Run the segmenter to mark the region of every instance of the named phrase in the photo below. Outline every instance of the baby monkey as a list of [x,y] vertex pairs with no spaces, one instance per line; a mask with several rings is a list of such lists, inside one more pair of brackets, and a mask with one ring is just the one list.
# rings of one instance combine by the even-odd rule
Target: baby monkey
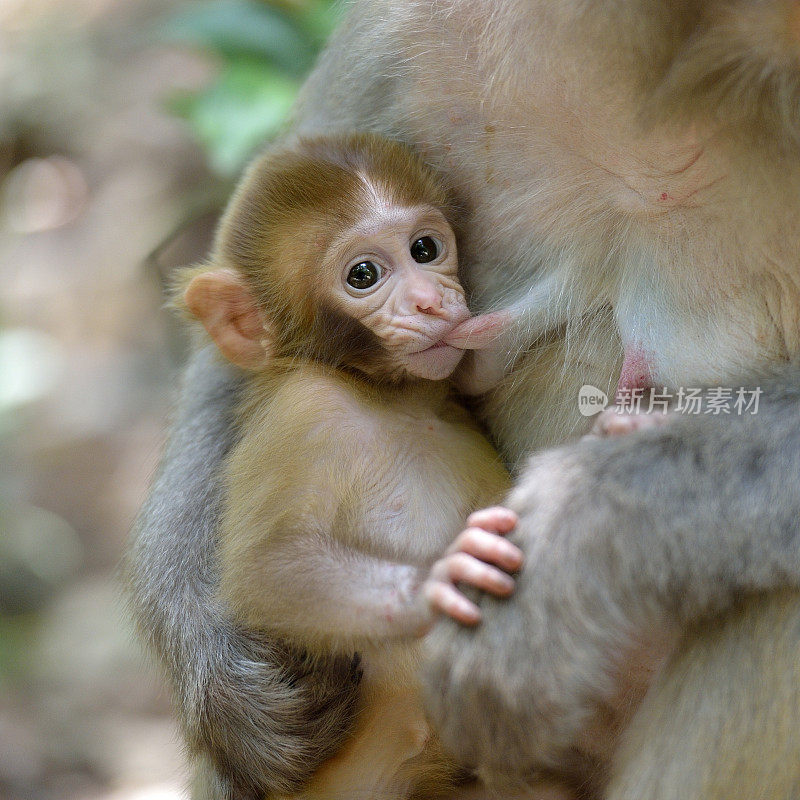
[[[220,226],[210,265],[186,271],[181,278],[179,303],[201,322],[225,358],[248,371],[239,412],[241,438],[228,457],[226,499],[219,541],[220,596],[235,619],[312,653],[361,653],[363,672],[359,711],[352,736],[342,750],[320,768],[297,798],[335,800],[452,797],[461,774],[440,748],[424,717],[417,678],[421,636],[431,624],[432,607],[469,623],[478,620],[456,585],[457,581],[502,596],[511,594],[522,555],[500,536],[514,525],[508,511],[488,509],[472,520],[479,522],[456,539],[471,511],[499,501],[509,486],[509,476],[494,449],[453,395],[449,380],[467,347],[490,345],[493,331],[507,322],[502,313],[471,319],[457,272],[457,208],[434,172],[401,144],[369,134],[304,139],[266,154],[251,166]],[[421,598],[420,585],[450,544],[446,574]]]

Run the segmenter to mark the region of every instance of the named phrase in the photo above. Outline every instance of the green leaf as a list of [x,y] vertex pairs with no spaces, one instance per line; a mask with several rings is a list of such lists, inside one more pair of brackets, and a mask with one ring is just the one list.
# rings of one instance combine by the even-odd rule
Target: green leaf
[[300,22],[271,5],[250,0],[217,0],[191,5],[169,19],[162,28],[162,34],[170,40],[205,47],[231,59],[247,56],[264,60],[295,76],[302,76],[313,63],[317,50],[316,35],[306,31]]
[[341,19],[343,7],[341,3],[328,0],[317,0],[304,5],[299,13],[302,24],[319,48],[322,47]]
[[251,59],[237,59],[224,67],[218,79],[211,87],[196,95],[183,95],[172,99],[172,110],[187,119],[197,137],[208,151],[212,167],[226,177],[238,173],[256,149],[277,133],[283,124],[295,98],[300,82]]

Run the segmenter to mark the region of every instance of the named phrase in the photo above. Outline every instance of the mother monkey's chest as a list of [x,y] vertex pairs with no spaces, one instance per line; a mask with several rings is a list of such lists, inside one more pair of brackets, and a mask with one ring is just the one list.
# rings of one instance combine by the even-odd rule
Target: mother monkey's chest
[[[635,27],[637,8],[591,16],[580,2],[559,3],[474,0],[435,4],[389,4],[370,25],[383,46],[372,48],[364,63],[348,66],[357,84],[361,76],[369,87],[381,75],[380,91],[362,124],[388,130],[416,145],[465,197],[467,210],[460,252],[475,311],[518,303],[526,309],[509,352],[523,354],[515,376],[487,404],[486,417],[511,462],[535,448],[555,443],[584,427],[576,399],[581,383],[592,383],[613,394],[625,357],[645,358],[650,381],[664,385],[728,384],[741,377],[742,365],[782,362],[799,351],[800,282],[796,279],[800,232],[795,220],[800,163],[787,151],[752,147],[753,124],[767,129],[775,115],[767,88],[750,109],[756,119],[728,120],[746,113],[723,97],[714,99],[727,114],[716,114],[711,100],[684,105],[683,116],[670,115],[668,90],[680,96],[681,86],[669,84],[667,33],[678,31],[679,11],[650,8]],[[301,106],[301,129],[345,115],[361,120],[365,108],[356,97],[319,99],[312,78]],[[741,43],[726,38],[743,60],[760,58],[755,37]],[[680,64],[686,81],[702,76],[703,64]],[[331,63],[320,70],[330,82]],[[532,425],[545,414],[549,426]],[[634,48],[625,36],[642,38]]]

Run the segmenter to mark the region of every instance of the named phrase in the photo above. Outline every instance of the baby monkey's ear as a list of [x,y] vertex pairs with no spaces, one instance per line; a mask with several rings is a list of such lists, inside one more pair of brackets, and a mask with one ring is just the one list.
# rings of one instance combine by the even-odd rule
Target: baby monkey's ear
[[214,269],[194,275],[183,290],[183,299],[186,307],[203,325],[224,356],[239,367],[252,370],[264,367],[270,356],[271,339],[262,314],[249,288],[243,278],[231,269]]

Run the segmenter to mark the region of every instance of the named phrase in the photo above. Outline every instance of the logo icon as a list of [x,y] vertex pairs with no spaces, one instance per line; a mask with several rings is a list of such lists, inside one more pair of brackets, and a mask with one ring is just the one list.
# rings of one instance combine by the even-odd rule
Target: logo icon
[[582,416],[587,417],[592,417],[604,410],[608,404],[608,396],[600,389],[594,386],[586,384],[582,386],[578,395],[578,409]]

